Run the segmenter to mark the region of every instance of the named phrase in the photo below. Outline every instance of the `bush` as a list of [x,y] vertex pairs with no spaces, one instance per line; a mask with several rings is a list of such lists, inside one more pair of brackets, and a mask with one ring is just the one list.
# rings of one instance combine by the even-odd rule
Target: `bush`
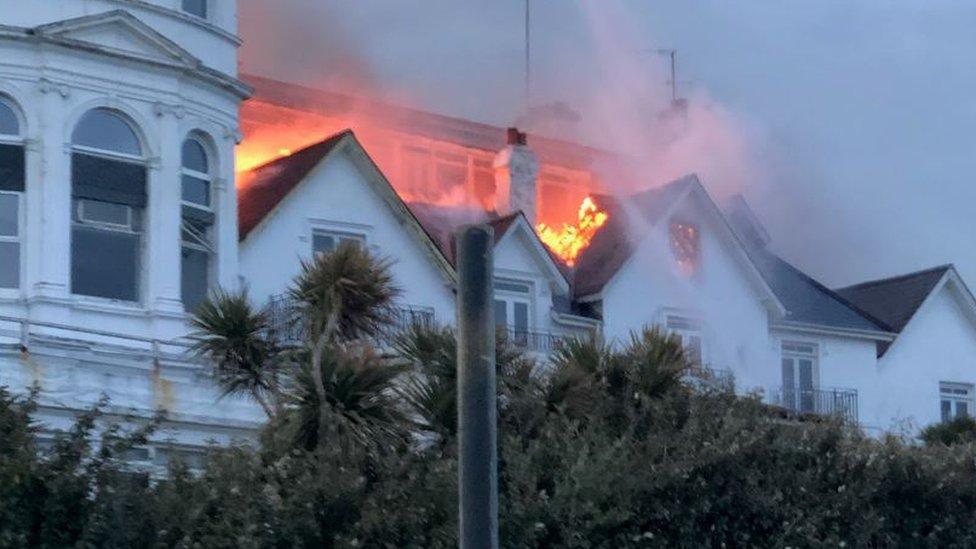
[[[839,422],[794,422],[772,415],[758,400],[677,383],[682,362],[669,343],[652,335],[635,338],[635,348],[617,352],[590,341],[567,350],[554,368],[539,376],[502,344],[499,350],[499,519],[502,547],[966,547],[976,545],[976,445],[967,438],[950,438],[955,444],[910,445],[896,439],[875,440]],[[214,449],[199,472],[174,463],[167,477],[153,481],[129,471],[117,457],[125,445],[143,440],[147,433],[95,432],[97,409],[81,417],[73,430],[60,436],[51,453],[41,453],[36,446],[36,426],[29,420],[33,398],[14,398],[0,387],[0,547],[457,547],[456,449],[451,426],[436,425],[441,413],[420,416],[411,442],[396,437],[383,444],[327,444],[291,446],[269,426],[262,447]],[[422,375],[424,356],[443,362],[443,353],[415,352],[415,375]],[[397,404],[409,416],[410,399],[402,396]],[[451,346],[450,337],[441,334],[435,338]],[[119,441],[102,447],[95,440]]]
[[971,443],[976,441],[976,420],[968,416],[959,416],[951,420],[931,425],[925,428],[920,435],[921,440],[926,444],[931,446],[936,444],[949,445],[965,443]]

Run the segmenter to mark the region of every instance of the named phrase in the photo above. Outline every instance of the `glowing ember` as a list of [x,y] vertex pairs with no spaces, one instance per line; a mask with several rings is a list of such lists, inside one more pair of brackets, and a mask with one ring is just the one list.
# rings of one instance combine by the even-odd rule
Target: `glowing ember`
[[558,256],[565,261],[567,265],[573,266],[578,256],[590,243],[594,235],[608,221],[608,214],[604,211],[600,211],[591,197],[587,196],[582,202],[579,208],[577,222],[573,225],[564,223],[560,229],[556,230],[543,223],[538,224],[536,228],[541,240]]

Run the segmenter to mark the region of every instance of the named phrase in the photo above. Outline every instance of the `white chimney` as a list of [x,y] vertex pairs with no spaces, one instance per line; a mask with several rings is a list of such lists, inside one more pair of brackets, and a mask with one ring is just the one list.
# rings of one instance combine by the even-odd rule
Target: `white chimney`
[[501,214],[507,214],[521,209],[532,226],[536,224],[537,211],[536,205],[537,197],[536,181],[540,165],[535,154],[527,145],[526,134],[515,128],[507,128],[507,146],[496,155],[493,163],[496,188],[496,211]]

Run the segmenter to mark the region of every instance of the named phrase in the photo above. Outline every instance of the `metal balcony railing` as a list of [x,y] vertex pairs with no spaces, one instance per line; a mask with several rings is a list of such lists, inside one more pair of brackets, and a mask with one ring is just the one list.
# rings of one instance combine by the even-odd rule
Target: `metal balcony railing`
[[687,375],[691,382],[715,389],[730,390],[734,389],[734,384],[735,378],[734,373],[730,370],[722,368],[715,368],[708,366],[695,366],[688,370]]
[[516,328],[512,326],[498,326],[497,329],[502,338],[517,348],[533,352],[539,352],[546,353],[551,352],[557,348],[562,342],[572,339],[572,337],[548,332]]
[[[270,298],[267,309],[269,320],[269,330],[278,341],[289,344],[298,344],[306,341],[308,335],[306,325],[292,299],[286,295],[275,295]],[[435,315],[433,309],[411,306],[397,306],[390,309],[391,324],[385,328],[378,338],[382,343],[388,343],[397,335],[415,325],[419,325],[430,328],[435,326]]]
[[823,415],[836,415],[847,421],[856,423],[858,419],[858,396],[857,389],[841,388],[800,389],[779,387],[770,392],[770,399],[772,404],[800,413],[809,413]]

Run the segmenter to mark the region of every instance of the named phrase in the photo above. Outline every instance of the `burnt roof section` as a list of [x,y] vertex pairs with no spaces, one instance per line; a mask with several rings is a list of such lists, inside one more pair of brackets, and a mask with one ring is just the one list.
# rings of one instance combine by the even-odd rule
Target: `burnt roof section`
[[[506,128],[428,112],[361,97],[356,97],[275,80],[254,75],[242,74],[241,79],[255,89],[254,99],[283,107],[330,116],[352,115],[358,112],[364,112],[388,129],[448,142],[461,146],[496,152],[506,145]],[[529,139],[533,149],[543,163],[578,169],[589,169],[597,162],[609,160],[620,163],[620,157],[609,152],[567,141],[530,134]]]
[[574,275],[574,295],[579,298],[599,293],[633,253],[636,245],[627,226],[630,213],[635,212],[651,224],[656,224],[678,199],[697,179],[693,176],[687,176],[662,186],[637,193],[622,200],[617,198],[605,195],[593,195],[594,202],[609,214],[607,222],[594,236],[589,246],[580,253]]
[[888,324],[892,330],[900,333],[935,287],[953,265],[942,265],[937,267],[893,277],[870,281],[836,290],[839,294]]
[[842,329],[877,332],[891,332],[887,323],[823,285],[765,248],[747,247],[747,251],[755,264],[774,292],[787,309],[786,320],[801,323]]
[[244,177],[238,190],[238,213],[239,239],[243,240],[295,187],[299,185],[327,154],[346,136],[353,133],[349,130],[345,130],[287,156],[264,164],[248,172]]

